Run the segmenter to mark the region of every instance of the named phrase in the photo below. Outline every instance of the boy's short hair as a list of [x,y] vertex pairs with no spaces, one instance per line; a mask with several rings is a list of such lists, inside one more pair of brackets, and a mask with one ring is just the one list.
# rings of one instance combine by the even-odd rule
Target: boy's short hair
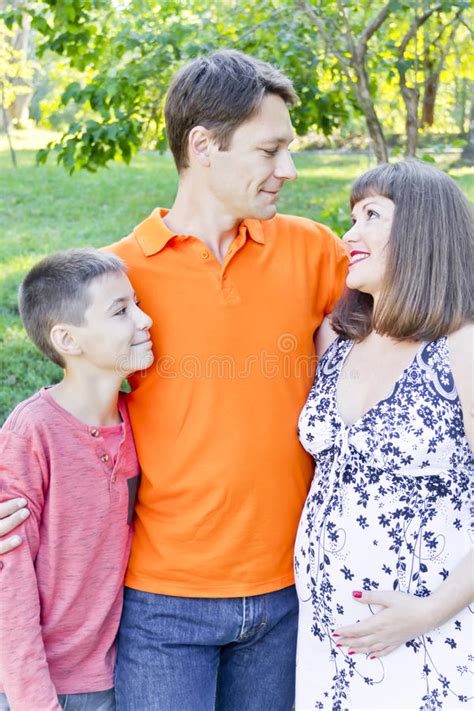
[[266,93],[271,93],[280,96],[287,105],[293,105],[298,98],[290,79],[277,69],[269,64],[234,50],[222,50],[194,60],[176,73],[169,88],[164,110],[168,142],[179,173],[188,166],[188,136],[193,127],[201,125],[212,131],[221,150],[227,150],[233,134],[238,127],[251,116],[260,105]]
[[78,326],[83,324],[86,310],[90,304],[89,285],[96,278],[109,273],[120,272],[126,273],[126,266],[117,256],[90,248],[66,250],[49,255],[33,266],[24,279],[20,286],[18,299],[20,315],[29,337],[41,352],[60,367],[65,367],[65,361],[53,346],[50,337],[51,328],[60,322]]

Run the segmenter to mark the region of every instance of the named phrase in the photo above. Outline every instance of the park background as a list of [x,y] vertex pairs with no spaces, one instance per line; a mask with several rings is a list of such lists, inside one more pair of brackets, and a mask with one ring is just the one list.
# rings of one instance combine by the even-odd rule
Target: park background
[[166,149],[163,114],[166,87],[177,68],[194,57],[219,48],[239,49],[279,66],[293,81],[302,102],[291,111],[297,137],[293,148],[299,181],[286,185],[278,204],[279,212],[303,215],[329,225],[340,237],[351,223],[347,201],[351,182],[360,172],[383,160],[395,161],[406,155],[437,163],[456,180],[474,204],[474,86],[470,1],[398,0],[226,0],[214,1],[126,0],[0,0],[0,423],[13,406],[45,384],[59,381],[62,372],[33,349],[21,326],[16,301],[19,282],[35,261],[53,250],[82,245],[100,246],[124,236],[157,205],[170,206],[178,183],[172,159]]

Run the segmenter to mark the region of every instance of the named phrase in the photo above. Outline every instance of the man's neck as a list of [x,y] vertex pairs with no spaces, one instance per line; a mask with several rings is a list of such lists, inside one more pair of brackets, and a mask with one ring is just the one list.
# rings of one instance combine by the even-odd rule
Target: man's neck
[[175,201],[171,209],[163,220],[169,229],[178,234],[191,235],[201,240],[215,256],[218,261],[222,262],[231,243],[237,234],[241,220],[237,220],[227,212],[223,211],[222,206],[218,201],[207,193],[203,195],[185,180],[181,180]]
[[103,426],[115,425],[120,423],[120,416],[118,410],[118,398],[121,381],[120,377],[114,374],[107,376],[102,374],[96,377],[84,377],[83,373],[66,371],[63,380],[47,391],[57,403],[76,418],[88,425]]

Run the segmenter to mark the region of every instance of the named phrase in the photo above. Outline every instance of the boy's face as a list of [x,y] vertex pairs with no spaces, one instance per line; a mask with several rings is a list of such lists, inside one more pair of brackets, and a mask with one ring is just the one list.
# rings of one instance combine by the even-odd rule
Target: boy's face
[[215,142],[212,146],[210,158],[209,186],[214,198],[218,201],[225,212],[237,221],[249,218],[266,220],[272,218],[276,212],[276,203],[283,184],[288,180],[295,180],[297,174],[288,146],[295,139],[287,106],[281,97],[273,94],[267,94],[255,114],[237,128],[231,139],[230,147],[226,150],[220,150]]
[[72,326],[70,330],[82,352],[81,356],[88,365],[105,372],[113,372],[121,376],[125,376],[135,371],[148,368],[154,360],[149,330],[152,324],[152,319],[140,309],[133,289],[126,275],[121,272],[111,272],[93,280],[88,287],[90,306],[86,309],[83,326]]

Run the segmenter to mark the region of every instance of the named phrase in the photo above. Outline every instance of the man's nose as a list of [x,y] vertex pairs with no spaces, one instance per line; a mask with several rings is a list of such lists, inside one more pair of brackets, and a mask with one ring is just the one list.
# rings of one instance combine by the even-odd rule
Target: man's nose
[[292,156],[289,150],[281,152],[279,156],[275,171],[275,176],[281,179],[290,180],[295,180],[298,175]]

